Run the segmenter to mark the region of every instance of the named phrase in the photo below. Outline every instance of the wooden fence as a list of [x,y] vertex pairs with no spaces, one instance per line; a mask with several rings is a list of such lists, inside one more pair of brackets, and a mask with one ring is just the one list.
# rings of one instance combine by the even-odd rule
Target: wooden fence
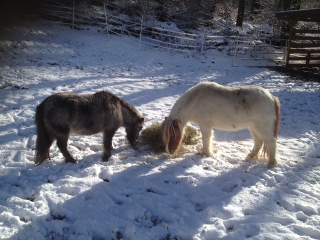
[[[274,13],[278,20],[285,21],[290,27],[290,31],[288,43],[288,47],[286,57],[286,66],[297,67],[320,67],[320,31],[319,27],[320,21],[320,8],[314,8],[316,9],[292,10],[283,11]],[[298,22],[303,22],[312,23],[314,24],[308,24],[309,29],[297,29]]]
[[320,67],[320,30],[302,30],[296,29],[292,27],[289,38],[287,55],[286,58],[286,66],[299,67],[303,66],[310,67]]

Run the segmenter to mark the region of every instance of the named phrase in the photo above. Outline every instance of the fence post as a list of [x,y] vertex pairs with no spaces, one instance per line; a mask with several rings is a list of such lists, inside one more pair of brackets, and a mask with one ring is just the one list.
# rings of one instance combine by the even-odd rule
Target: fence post
[[283,56],[283,66],[286,66],[286,57],[288,49],[288,46],[289,40],[286,40],[285,49]]
[[143,19],[143,15],[140,21],[140,29],[139,44],[139,52],[141,49],[141,45],[142,37],[142,33]]
[[234,63],[236,59],[238,45],[239,41],[238,43],[239,40],[238,37],[235,37],[234,42],[234,49],[233,54],[232,67],[234,67]]
[[205,34],[206,33],[202,32],[201,39],[201,54],[203,54],[204,46],[205,38]]
[[106,9],[106,4],[104,4],[105,21],[106,23],[107,34],[108,40],[109,38],[109,32],[108,19]]

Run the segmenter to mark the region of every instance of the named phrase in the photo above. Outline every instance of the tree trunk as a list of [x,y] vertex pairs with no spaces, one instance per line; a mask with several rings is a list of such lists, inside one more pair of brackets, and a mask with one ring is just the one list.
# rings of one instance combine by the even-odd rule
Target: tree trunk
[[[280,3],[283,11],[296,10],[300,10],[301,0],[281,0]],[[290,31],[290,25],[287,23],[283,23],[283,27],[282,25],[281,30],[280,37],[283,38],[287,38]]]
[[245,0],[239,0],[239,5],[238,10],[237,21],[236,26],[241,27],[242,27],[244,15],[245,5]]
[[260,0],[252,0],[251,7],[251,15],[257,15],[260,8]]

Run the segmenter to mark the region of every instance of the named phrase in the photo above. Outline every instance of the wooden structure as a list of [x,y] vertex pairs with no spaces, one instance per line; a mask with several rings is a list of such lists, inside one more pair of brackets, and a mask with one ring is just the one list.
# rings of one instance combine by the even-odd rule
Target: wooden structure
[[320,9],[310,9],[308,10],[300,10],[277,12],[275,15],[278,20],[283,20],[287,22],[290,26],[290,31],[287,50],[286,57],[286,66],[299,67],[320,67],[320,28],[316,29],[297,29],[295,25],[300,21],[307,22],[311,22],[320,23]]

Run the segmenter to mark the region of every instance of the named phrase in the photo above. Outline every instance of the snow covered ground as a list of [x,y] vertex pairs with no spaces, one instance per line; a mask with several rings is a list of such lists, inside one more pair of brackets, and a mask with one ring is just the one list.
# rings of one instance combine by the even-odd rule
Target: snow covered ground
[[[56,23],[29,20],[10,27],[1,27],[0,33],[0,92],[0,239],[135,239],[139,240],[156,239],[320,239],[320,84],[295,80],[276,71],[265,68],[231,67],[231,57],[217,51],[208,52],[202,57],[192,57],[177,53],[170,53],[146,47],[139,51],[137,41],[126,37],[107,37],[92,29],[81,31],[72,30]],[[161,121],[169,112],[176,99],[188,89],[201,81],[213,81],[230,86],[255,84],[270,90],[282,102],[282,114],[278,145],[278,166],[270,171],[266,167],[265,160],[244,160],[254,144],[248,131],[230,132],[215,131],[214,156],[209,158],[198,155],[201,144],[189,148],[189,153],[175,159],[165,154],[154,154],[141,141],[135,150],[126,143],[124,130],[118,130],[113,141],[115,149],[109,162],[101,163],[102,143],[101,134],[86,137],[70,136],[69,145],[70,152],[79,160],[79,164],[65,164],[62,155],[55,145],[51,149],[52,160],[36,167],[32,164],[34,160],[35,134],[34,116],[36,106],[48,96],[56,92],[69,91],[80,93],[91,93],[101,90],[109,90],[122,97],[141,112],[146,119],[146,126]]]

